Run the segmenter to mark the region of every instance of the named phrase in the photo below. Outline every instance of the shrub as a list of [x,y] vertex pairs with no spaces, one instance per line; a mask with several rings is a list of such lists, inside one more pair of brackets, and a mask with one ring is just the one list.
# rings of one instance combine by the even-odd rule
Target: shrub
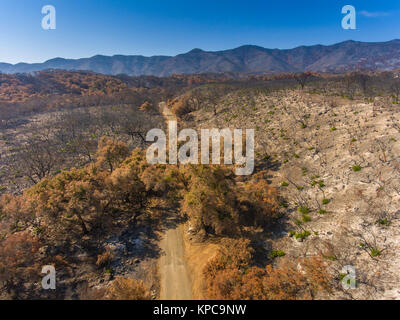
[[330,200],[326,198],[325,197],[322,201],[322,204],[326,205],[327,204],[331,201]]
[[371,248],[370,253],[371,256],[373,257],[377,257],[381,255],[381,251],[379,249],[375,248]]
[[184,195],[182,207],[184,212],[187,214],[195,229],[199,230],[203,230],[207,233],[214,233],[220,235],[234,234],[238,232],[238,227],[240,212],[237,206],[238,201],[235,189],[235,183],[232,178],[231,172],[221,167],[206,166],[200,165],[198,166],[190,166],[186,172],[186,176],[190,184]]
[[300,213],[304,214],[308,214],[310,211],[308,207],[306,206],[301,206],[297,208],[297,211]]
[[311,186],[313,186],[313,187],[317,185],[321,188],[323,188],[325,185],[323,180],[319,180],[319,181],[314,180],[311,182]]
[[33,283],[40,279],[40,264],[37,263],[38,259],[37,254],[41,245],[39,239],[28,232],[26,231],[12,234],[0,241],[0,281],[2,285],[0,289],[4,289],[9,294],[13,293],[15,299],[26,290],[24,284],[29,283]]
[[98,255],[97,258],[96,264],[97,266],[102,268],[104,267],[108,267],[111,263],[114,258],[114,256],[113,252],[107,250],[103,253]]
[[111,231],[111,227],[117,223],[117,217],[126,221],[132,219],[134,223],[138,216],[143,213],[142,209],[147,201],[145,186],[138,176],[141,170],[141,164],[134,152],[121,166],[113,168],[112,172],[108,170],[104,171],[93,165],[84,168],[65,171],[50,179],[45,179],[26,192],[27,202],[26,207],[40,217],[42,226],[46,227],[44,231],[49,235],[56,236],[60,239],[75,237],[80,238],[84,235],[99,229],[103,232]]
[[284,251],[280,250],[276,250],[272,251],[269,255],[271,258],[282,257],[286,255]]
[[382,218],[384,219],[378,219],[376,222],[376,224],[383,225],[387,226],[391,224],[391,222],[386,218]]
[[114,272],[113,268],[110,267],[106,269],[105,272],[107,274],[112,275]]
[[181,118],[192,111],[192,107],[189,102],[190,96],[183,96],[176,98],[168,103],[171,110],[177,117]]
[[146,101],[139,107],[139,110],[144,111],[148,111],[146,112],[154,110],[154,108],[152,104],[150,102]]
[[239,192],[238,197],[240,209],[240,222],[242,225],[253,226],[259,226],[263,227],[275,221],[279,216],[279,210],[278,212],[279,203],[277,199],[277,194],[275,189],[270,187],[265,179],[262,172],[253,177],[253,181],[245,184],[243,186]]
[[308,231],[306,230],[299,233],[296,233],[295,236],[296,239],[300,239],[304,240],[305,239],[312,234]]
[[325,258],[331,261],[337,261],[338,260],[337,256],[333,255],[331,256],[325,256]]
[[100,167],[107,166],[112,173],[114,168],[120,164],[129,154],[129,150],[126,144],[122,142],[118,141],[114,141],[114,140],[108,137],[102,137],[99,142],[98,148],[96,156],[97,160],[96,164]]
[[297,226],[300,226],[302,224],[302,220],[298,219],[295,219],[294,222]]
[[[324,263],[318,258],[299,259],[294,261],[287,260],[283,261],[281,265],[274,267],[269,265],[264,268],[255,267],[251,265],[252,260],[247,260],[244,264],[238,265],[234,263],[235,260],[221,252],[207,264],[204,270],[205,282],[205,296],[207,299],[228,300],[278,300],[313,299],[321,292],[330,292],[331,284],[331,280]],[[277,250],[275,256],[283,256],[284,252]],[[301,264],[301,270],[297,267]]]
[[360,167],[362,166],[356,165],[352,167],[352,169],[354,172],[358,172],[361,171],[362,168]]

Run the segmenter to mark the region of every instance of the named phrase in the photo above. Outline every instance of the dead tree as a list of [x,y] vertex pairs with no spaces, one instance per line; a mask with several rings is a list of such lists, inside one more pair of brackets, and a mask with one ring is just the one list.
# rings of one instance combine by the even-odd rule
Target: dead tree
[[293,77],[300,85],[303,90],[307,82],[311,80],[312,77],[312,73],[308,71],[298,74],[294,74]]

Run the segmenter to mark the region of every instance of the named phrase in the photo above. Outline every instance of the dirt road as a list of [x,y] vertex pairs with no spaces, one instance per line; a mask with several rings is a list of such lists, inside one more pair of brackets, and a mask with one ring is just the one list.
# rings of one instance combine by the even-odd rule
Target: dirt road
[[166,103],[165,102],[161,102],[160,104],[159,102],[159,107],[162,114],[163,115],[167,125],[168,127],[168,121],[176,121],[176,118],[172,111],[168,108]]
[[160,299],[165,300],[188,300],[192,299],[192,288],[184,257],[184,247],[182,231],[182,227],[179,226],[174,229],[169,229],[164,236],[164,237],[160,244],[163,254],[160,259],[159,266],[160,270],[161,286]]
[[[159,269],[161,281],[160,286],[160,299],[165,300],[188,300],[192,299],[192,287],[189,275],[185,261],[185,256],[182,230],[182,226],[178,226],[174,228],[167,230],[160,244],[162,251],[162,255],[159,262]],[[159,106],[168,127],[168,121],[176,120],[175,116],[167,106],[165,102],[161,102]]]

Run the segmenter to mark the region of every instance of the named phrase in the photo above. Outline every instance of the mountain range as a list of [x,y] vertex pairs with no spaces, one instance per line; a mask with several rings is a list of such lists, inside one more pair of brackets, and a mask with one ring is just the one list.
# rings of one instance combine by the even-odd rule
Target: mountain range
[[194,49],[186,53],[173,56],[156,56],[148,57],[137,55],[119,55],[109,56],[97,55],[89,58],[73,59],[56,58],[40,63],[29,64],[25,63],[12,64],[0,63],[0,73],[27,73],[49,69],[78,70],[88,70],[99,73],[112,75],[123,74],[134,76],[146,75],[165,76],[176,74],[221,73],[227,72],[242,73],[271,73],[311,71],[320,72],[340,72],[357,69],[381,70],[385,71],[400,68],[400,40],[394,40],[386,42],[359,42],[351,40],[327,46],[322,45],[302,46],[291,49],[269,49],[252,45],[246,45],[233,49],[213,52]]

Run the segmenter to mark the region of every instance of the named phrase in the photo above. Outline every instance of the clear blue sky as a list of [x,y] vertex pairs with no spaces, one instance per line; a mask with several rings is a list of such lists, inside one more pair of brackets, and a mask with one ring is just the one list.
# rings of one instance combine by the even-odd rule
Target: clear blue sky
[[[117,54],[174,55],[198,48],[211,51],[234,48],[246,44],[252,44],[270,48],[292,48],[300,45],[329,44],[351,39],[362,41],[384,41],[400,38],[400,0],[280,0],[276,1],[262,0],[166,0],[162,1],[148,0],[22,0],[0,0],[0,61],[12,63],[21,62],[41,62],[54,57],[76,58],[89,57],[98,54],[110,55]],[[341,25],[341,8],[348,3],[357,9],[357,30],[342,30]],[[40,8],[49,4],[56,6],[57,29],[46,31],[41,28],[42,13]]]

